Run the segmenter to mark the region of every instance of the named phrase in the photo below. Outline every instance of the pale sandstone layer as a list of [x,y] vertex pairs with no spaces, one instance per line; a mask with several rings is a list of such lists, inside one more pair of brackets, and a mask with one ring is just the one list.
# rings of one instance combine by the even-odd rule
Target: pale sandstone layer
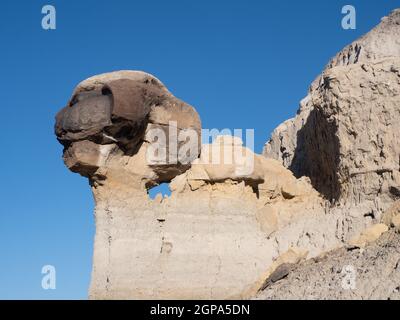
[[[178,143],[178,147],[186,147],[193,152],[178,161],[169,155],[165,164],[148,157],[153,143],[153,129],[162,130],[169,137],[164,146],[168,155],[175,137],[201,131],[200,118],[195,109],[172,95],[158,79],[146,73],[137,71],[120,71],[95,76],[84,81],[77,86],[68,105],[56,116],[56,135],[64,147],[64,160],[69,169],[89,178],[95,201],[96,234],[94,246],[93,269],[89,296],[93,299],[213,299],[252,298],[265,285],[265,281],[286,273],[285,266],[297,264],[343,246],[367,246],[384,233],[386,227],[379,224],[380,219],[393,220],[387,210],[400,195],[400,150],[398,146],[400,110],[398,36],[400,11],[395,11],[375,29],[359,40],[356,50],[344,48],[314,84],[297,117],[276,129],[264,152],[268,159],[245,148],[239,139],[223,136],[218,138],[210,145],[201,145],[200,138]],[[215,164],[207,162],[209,153],[221,155],[235,146],[250,156],[243,161]],[[170,182],[171,197],[150,199],[147,190],[163,182]],[[390,49],[386,50],[377,38],[381,37]]]

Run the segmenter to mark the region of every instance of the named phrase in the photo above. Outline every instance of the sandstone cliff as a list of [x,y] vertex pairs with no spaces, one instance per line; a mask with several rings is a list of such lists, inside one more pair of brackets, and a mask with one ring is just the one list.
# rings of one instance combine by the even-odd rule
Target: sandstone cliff
[[[200,138],[201,124],[199,115],[193,107],[177,98],[155,77],[140,71],[119,71],[95,76],[84,81],[78,85],[66,107],[57,114],[55,130],[58,139],[64,146],[63,156],[67,168],[88,178],[95,198],[96,231],[91,285],[89,295],[93,299],[228,299],[232,298],[277,297],[281,291],[274,284],[300,264],[326,253],[344,247],[363,248],[370,245],[396,223],[397,211],[391,207],[400,196],[400,149],[397,143],[400,133],[397,123],[400,117],[400,11],[395,11],[373,30],[337,55],[313,84],[296,117],[284,123],[275,130],[262,155],[253,154],[237,137],[219,136],[209,145],[202,145]],[[148,190],[164,182],[170,182],[171,196],[149,199]],[[260,293],[261,288],[267,288],[268,292]]]
[[399,117],[398,107],[399,97],[400,21],[400,10],[395,10],[370,32],[345,48],[332,59],[322,74],[312,84],[308,95],[301,103],[297,116],[285,122],[275,129],[270,140],[265,146],[264,155],[269,158],[277,159],[298,177],[307,176],[311,179],[313,186],[330,201],[357,205],[364,202],[370,202],[371,210],[381,212],[380,204],[371,202],[381,202],[384,207],[399,195],[399,147],[398,142],[399,132],[397,124]]

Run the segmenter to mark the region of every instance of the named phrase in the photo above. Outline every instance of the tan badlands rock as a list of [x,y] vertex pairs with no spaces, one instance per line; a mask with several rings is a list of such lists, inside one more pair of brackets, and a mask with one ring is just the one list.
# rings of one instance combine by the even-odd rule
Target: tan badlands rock
[[393,217],[391,222],[391,226],[393,226],[397,232],[400,232],[400,215],[397,215]]
[[[309,101],[313,106],[303,127],[299,131],[289,134],[302,144],[294,153],[293,161],[289,163],[282,162],[300,176],[305,175],[310,177],[314,186],[328,199],[356,205],[367,201],[371,202],[371,210],[377,210],[376,195],[379,194],[382,202],[386,204],[391,202],[398,194],[400,187],[399,159],[400,147],[397,142],[400,136],[400,127],[396,124],[400,118],[398,110],[400,98],[400,77],[396,71],[400,63],[400,58],[389,58],[385,60],[375,61],[365,64],[356,64],[344,67],[336,67],[325,72],[323,79],[324,83],[310,94]],[[266,148],[266,155],[271,158],[276,156],[269,151],[272,141]],[[286,148],[281,146],[280,150]]]
[[393,57],[400,57],[400,32],[399,25],[400,9],[396,9],[387,17],[383,17],[380,24],[368,33],[347,46],[334,57],[331,60],[328,64],[327,68],[333,68],[339,66],[344,66],[352,64],[367,62],[373,60],[383,59]]
[[375,241],[385,232],[389,230],[388,228],[389,227],[384,224],[376,224],[364,230],[360,235],[350,239],[349,244],[350,246],[355,247],[362,248],[371,243]]
[[297,248],[289,248],[289,250],[279,256],[271,265],[267,271],[262,277],[263,283],[261,284],[257,284],[257,288],[260,290],[263,290],[271,284],[276,282],[287,276],[290,271],[293,267],[295,265],[299,263],[304,260],[307,256],[308,252],[304,250],[301,250]]
[[280,274],[285,276],[277,281],[269,283],[267,287],[257,295],[257,299],[313,299],[343,300],[347,299],[366,300],[370,299],[395,300],[400,300],[400,253],[399,249],[400,241],[400,234],[390,231],[384,233],[377,241],[361,249],[351,249],[341,248],[328,253],[320,257],[301,262]]
[[382,214],[381,222],[387,225],[388,226],[390,226],[393,218],[398,215],[400,215],[400,202],[399,200],[395,202],[384,212],[383,216]]
[[[64,157],[66,165],[72,170],[89,177],[96,202],[96,232],[90,297],[95,299],[118,298],[246,298],[254,295],[262,284],[266,273],[281,254],[294,247],[309,251],[311,257],[340,245],[349,232],[342,229],[342,214],[340,210],[327,216],[327,205],[306,179],[297,179],[278,162],[255,154],[243,146],[240,139],[223,136],[216,139],[212,145],[204,145],[200,156],[187,165],[168,163],[155,166],[149,162],[148,151],[152,145],[147,136],[152,126],[151,117],[141,123],[131,124],[129,118],[125,126],[145,127],[143,131],[138,131],[143,137],[121,137],[118,119],[116,125],[112,117],[106,127],[93,130],[84,127],[81,140],[70,138],[68,128],[62,126],[70,120],[63,117],[63,112],[58,116],[56,129],[59,139],[65,144]],[[147,189],[163,181],[171,181],[172,195],[168,198],[149,199]],[[162,112],[169,112],[177,120],[182,114],[175,115],[176,109],[163,100]],[[361,231],[365,224],[365,217],[356,217],[353,232]],[[185,122],[189,128],[199,122],[195,116],[194,120]],[[158,113],[160,106],[150,106],[151,113]],[[134,145],[129,140],[139,141],[132,150],[125,147]],[[102,85],[107,84],[107,76],[101,75]],[[86,105],[84,96],[80,101],[83,111]],[[214,162],[215,158],[221,157],[224,163]],[[113,132],[115,137],[100,139],[104,135],[108,137]],[[111,72],[110,79],[120,78]],[[142,90],[140,86],[134,85],[135,90]],[[168,93],[167,99],[175,99]],[[192,115],[194,110],[187,106]],[[124,82],[129,86],[133,82]]]
[[[261,287],[268,286],[286,276],[295,264],[307,257],[312,258],[344,245],[351,239],[361,234],[364,245],[378,237],[387,227],[376,225],[369,229],[400,195],[399,165],[399,86],[400,82],[398,46],[399,10],[395,12],[373,31],[362,38],[355,50],[347,48],[335,58],[312,86],[309,96],[304,100],[298,116],[277,128],[265,149],[264,156],[255,154],[245,147],[240,139],[221,135],[210,145],[200,145],[200,119],[195,109],[172,95],[159,80],[148,74],[136,71],[118,71],[89,78],[77,86],[69,103],[56,117],[56,135],[64,147],[64,161],[71,170],[88,177],[96,202],[96,229],[90,297],[94,299],[166,299],[212,299],[247,298],[255,296]],[[163,182],[170,182],[171,197],[150,199],[147,194],[148,189]],[[383,38],[391,50],[383,50],[377,35]],[[159,140],[163,132],[167,140]]]
[[298,177],[309,176],[315,188],[321,192],[327,199],[345,204],[357,206],[361,203],[369,203],[368,207],[378,216],[390,204],[392,200],[400,195],[399,148],[398,140],[400,135],[399,118],[400,66],[400,10],[395,10],[373,30],[344,49],[330,62],[324,72],[314,82],[307,97],[301,102],[297,116],[285,122],[274,131],[270,140],[265,146],[264,156],[278,160]]

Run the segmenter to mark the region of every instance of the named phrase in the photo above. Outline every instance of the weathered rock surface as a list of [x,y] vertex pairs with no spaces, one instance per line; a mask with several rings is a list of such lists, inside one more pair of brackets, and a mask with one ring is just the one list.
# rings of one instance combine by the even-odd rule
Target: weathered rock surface
[[[200,122],[194,109],[182,102],[177,102],[164,87],[146,81],[152,77],[139,73],[138,80],[123,81],[126,73],[118,72],[99,76],[96,86],[84,84],[94,82],[93,77],[77,87],[74,96],[84,87],[89,98],[81,97],[76,111],[76,104],[69,105],[57,115],[56,131],[58,138],[64,145],[64,161],[70,169],[89,178],[96,203],[96,232],[90,297],[95,299],[122,298],[247,298],[253,296],[263,283],[270,269],[283,254],[292,248],[307,252],[311,258],[322,252],[339,246],[354,233],[361,232],[368,223],[363,215],[350,219],[352,230],[343,229],[343,212],[338,210],[329,214],[328,205],[306,178],[298,179],[277,161],[255,154],[244,146],[240,139],[221,135],[210,145],[203,145],[199,156],[196,136],[194,146],[195,153],[184,165],[178,161],[154,162],[154,154],[150,152],[155,143],[152,138],[154,126],[164,126],[168,133],[193,129],[198,133]],[[110,95],[109,91],[122,95],[116,100],[111,99],[107,113],[111,118],[86,125],[86,121],[90,108],[97,112],[91,96]],[[171,182],[171,197],[150,199],[147,194],[149,188],[164,181]],[[146,95],[141,95],[144,86],[151,86],[145,90],[162,90],[165,97],[154,106]],[[119,121],[122,117],[126,126],[142,130],[120,132]],[[115,101],[122,101],[119,116],[115,119]],[[170,140],[160,144],[163,150],[169,155]],[[171,127],[169,119],[176,119],[180,125]],[[72,117],[77,125],[72,128],[67,125]],[[91,88],[103,88],[92,95]]]
[[400,300],[400,234],[391,231],[382,235],[378,241],[363,249],[348,250],[344,248],[339,249],[317,258],[300,263],[291,269],[284,278],[272,283],[257,295],[257,299],[327,299],[331,300],[346,299],[365,299]]
[[[296,117],[285,122],[276,128],[264,149],[264,156],[277,160],[292,171],[296,177],[308,176],[313,186],[331,203],[330,212],[341,211],[344,218],[344,228],[353,228],[354,218],[361,215],[376,223],[381,220],[382,224],[373,225],[345,240],[347,248],[361,248],[361,250],[347,251],[343,249],[335,251],[319,262],[307,262],[279,284],[273,284],[259,297],[264,298],[296,298],[300,299],[315,298],[399,298],[395,287],[390,282],[399,280],[398,267],[392,268],[390,264],[398,262],[398,252],[390,249],[396,246],[397,236],[389,237],[385,233],[390,225],[396,230],[397,220],[400,178],[400,148],[398,142],[400,128],[397,124],[400,118],[400,10],[394,10],[389,16],[384,18],[377,27],[339,52],[329,63],[323,73],[312,83],[308,95],[301,103]],[[337,287],[341,272],[336,275],[337,265],[345,264],[347,259],[353,261],[362,271],[361,289],[345,291]],[[383,234],[384,239],[377,245],[372,244]],[[381,256],[388,257],[388,261],[382,261]]]
[[[302,268],[315,269],[313,260],[328,252],[325,265],[346,259],[358,260],[360,268],[374,262],[387,271],[397,256],[389,241],[396,243],[399,229],[398,201],[400,194],[400,149],[397,142],[400,135],[400,53],[399,34],[400,11],[396,10],[372,31],[337,55],[313,84],[296,117],[284,123],[275,130],[262,155],[253,154],[237,137],[219,136],[210,145],[200,145],[200,118],[194,108],[172,95],[158,79],[140,71],[121,71],[95,76],[84,81],[77,86],[68,105],[57,114],[55,130],[58,139],[64,146],[64,161],[69,169],[89,178],[96,203],[96,230],[90,298],[97,299],[223,299],[253,297],[263,288],[260,298],[299,297],[329,297],[328,293],[311,288],[310,295],[300,296],[300,287],[285,293],[283,286],[292,287],[292,275]],[[148,190],[163,182],[170,182],[171,196],[149,199]],[[364,285],[359,297],[389,296],[390,286],[371,292]],[[397,280],[398,275],[386,271],[381,273],[385,287],[389,280]],[[373,275],[379,275],[379,269],[369,268],[361,282]],[[330,275],[325,266],[319,266],[323,275]],[[378,253],[388,257],[386,261],[372,255]],[[309,275],[299,281],[310,281],[315,276]]]
[[370,32],[341,51],[328,65],[324,72],[314,82],[307,97],[301,103],[297,116],[285,122],[276,129],[264,150],[264,156],[278,160],[298,177],[307,176],[311,179],[313,186],[329,200],[343,203],[352,203],[357,206],[363,202],[370,202],[370,209],[380,213],[398,196],[399,182],[399,146],[397,142],[400,134],[400,128],[397,124],[400,119],[399,107],[400,97],[400,10],[394,10],[390,16],[383,19],[381,24]]
[[381,221],[383,223],[387,225],[388,226],[390,226],[394,217],[398,215],[400,215],[400,200],[398,200],[391,205],[382,216]]
[[374,242],[384,233],[388,231],[388,227],[384,224],[376,224],[366,229],[358,236],[353,237],[349,242],[349,246],[355,248],[362,248]]
[[389,16],[381,18],[381,23],[369,32],[346,47],[337,54],[328,64],[327,68],[332,68],[338,66],[344,66],[352,64],[367,62],[373,60],[379,60],[387,58],[396,57],[400,57],[400,28],[399,30],[400,9],[396,9]]
[[[186,171],[190,162],[198,157],[201,145],[200,136],[201,126],[200,119],[194,108],[173,96],[158,79],[146,73],[137,71],[121,71],[92,77],[84,81],[77,86],[69,103],[57,114],[56,119],[55,131],[58,139],[64,146],[64,161],[71,170],[89,177],[88,173],[100,168],[106,152],[114,146],[125,155],[134,155],[143,144],[148,145],[154,137],[149,132],[164,131],[166,140],[158,142],[164,145],[165,159],[156,156],[149,160],[148,174],[158,178],[143,179],[144,183],[156,184],[169,180],[177,174]],[[179,136],[186,137],[186,132],[197,132],[197,139],[190,139],[191,154],[180,162],[173,151],[169,152],[169,148],[172,144],[168,143],[168,139],[176,140]],[[93,157],[92,162],[89,166],[86,157]],[[162,162],[161,168],[158,161]]]

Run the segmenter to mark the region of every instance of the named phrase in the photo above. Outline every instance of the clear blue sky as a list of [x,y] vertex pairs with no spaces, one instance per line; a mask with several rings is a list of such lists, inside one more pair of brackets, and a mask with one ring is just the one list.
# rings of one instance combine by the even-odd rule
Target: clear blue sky
[[[139,69],[154,74],[177,96],[195,106],[201,117],[204,128],[255,128],[255,150],[259,152],[275,126],[295,114],[300,99],[304,97],[310,83],[334,54],[344,46],[379,23],[381,17],[400,5],[400,1],[381,0],[355,1],[291,1],[207,0],[113,1],[1,1],[0,20],[1,48],[0,52],[1,88],[0,93],[3,115],[0,129],[1,149],[0,166],[1,170],[0,243],[0,299],[18,298],[49,299],[86,299],[90,276],[94,231],[93,200],[87,180],[68,171],[61,160],[62,148],[53,135],[54,115],[67,101],[75,85],[91,75],[121,69]],[[57,12],[57,30],[46,31],[41,28],[41,7],[46,4],[55,5]],[[343,30],[341,26],[341,7],[346,4],[355,5],[357,12],[357,30]],[[41,267],[47,264],[55,265],[57,272],[57,289],[44,291],[41,287]]]

